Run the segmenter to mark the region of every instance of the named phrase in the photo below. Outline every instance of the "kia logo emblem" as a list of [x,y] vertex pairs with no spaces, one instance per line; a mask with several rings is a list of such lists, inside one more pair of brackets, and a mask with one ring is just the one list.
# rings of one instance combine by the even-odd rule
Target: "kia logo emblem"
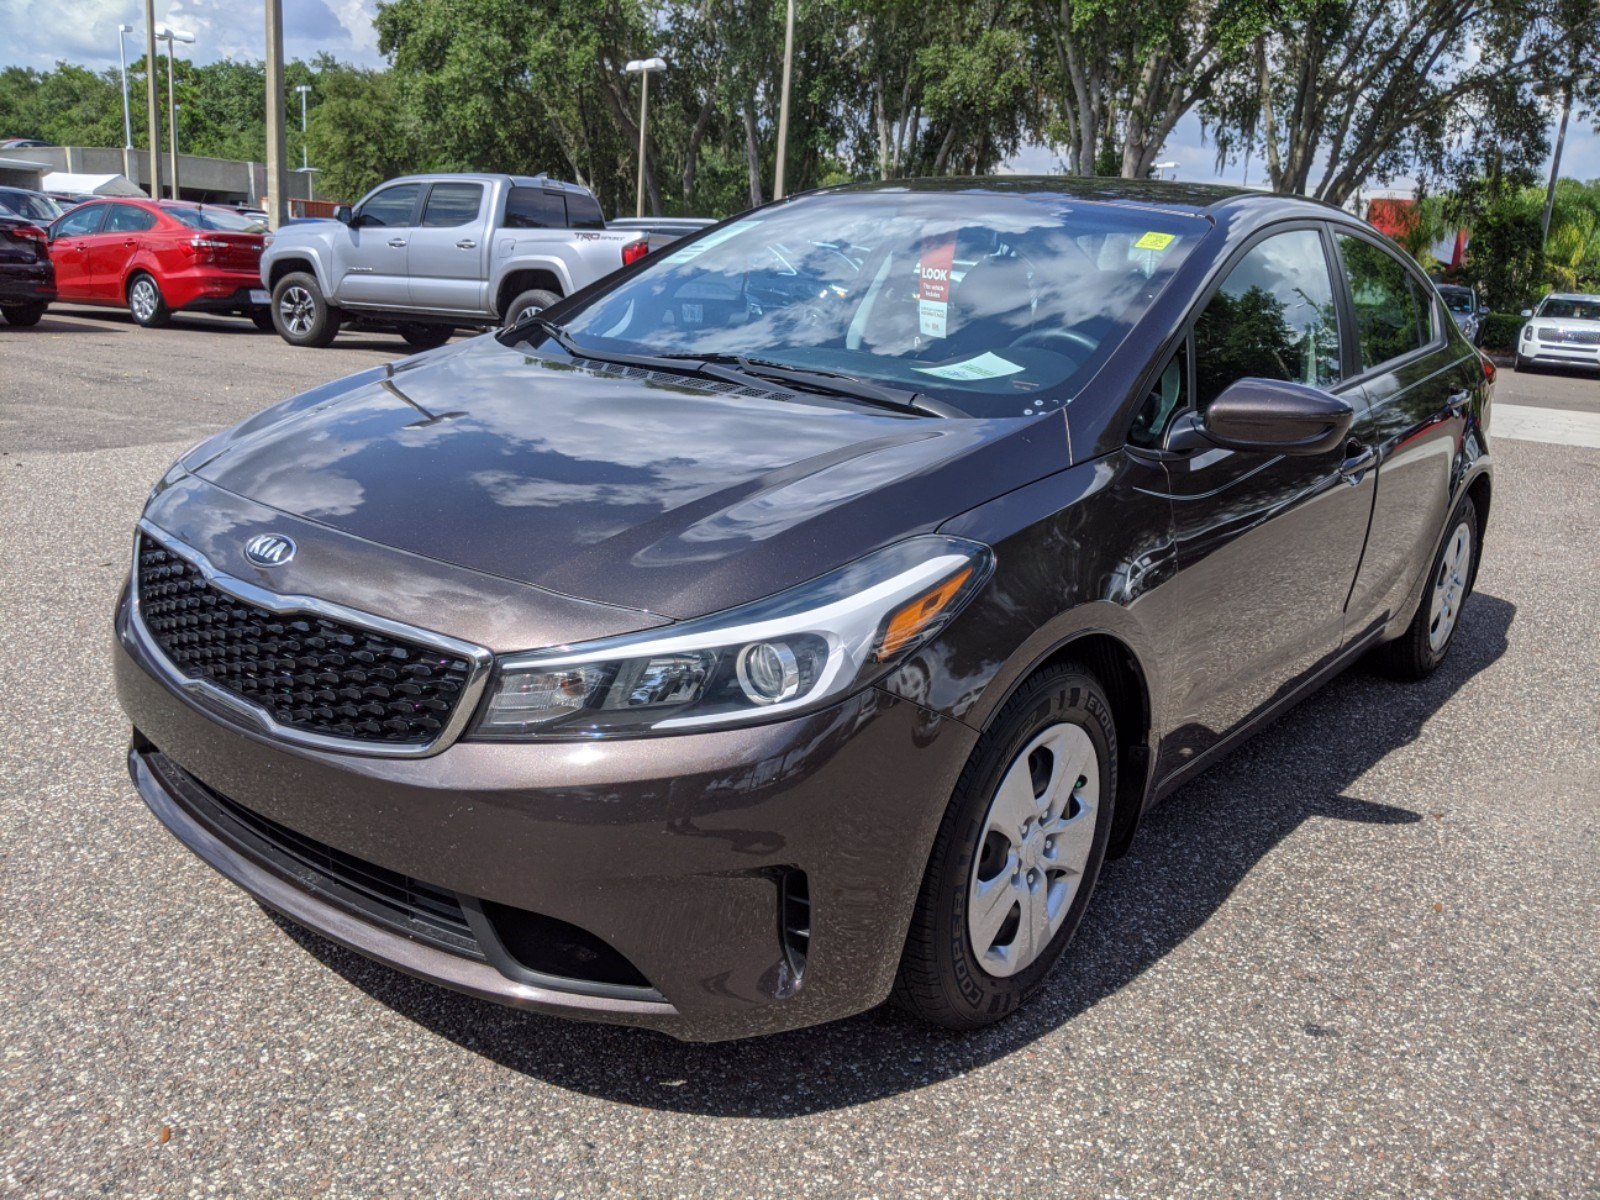
[[290,561],[296,553],[296,543],[288,536],[272,533],[265,533],[252,538],[246,545],[244,551],[245,557],[255,565],[266,568],[280,566]]

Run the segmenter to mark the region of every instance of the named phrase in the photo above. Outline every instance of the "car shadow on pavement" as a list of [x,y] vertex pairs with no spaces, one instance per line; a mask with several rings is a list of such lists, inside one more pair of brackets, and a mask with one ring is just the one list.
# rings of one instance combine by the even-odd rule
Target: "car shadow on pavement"
[[820,1027],[739,1042],[692,1046],[653,1032],[564,1021],[474,1000],[416,980],[356,955],[280,917],[272,918],[302,947],[381,1003],[476,1054],[547,1083],[608,1100],[658,1109],[732,1117],[781,1118],[841,1108],[917,1089],[989,1065],[1068,1025],[1074,1018],[1139,977],[1206,923],[1259,861],[1308,820],[1348,821],[1380,827],[1417,824],[1426,814],[1347,794],[1369,769],[1414,741],[1432,716],[1505,652],[1514,604],[1480,592],[1469,601],[1450,658],[1422,683],[1400,684],[1353,668],[1148,815],[1127,857],[1107,864],[1079,934],[1034,1000],[1005,1023],[974,1033],[953,1034],[920,1025],[889,1007]]

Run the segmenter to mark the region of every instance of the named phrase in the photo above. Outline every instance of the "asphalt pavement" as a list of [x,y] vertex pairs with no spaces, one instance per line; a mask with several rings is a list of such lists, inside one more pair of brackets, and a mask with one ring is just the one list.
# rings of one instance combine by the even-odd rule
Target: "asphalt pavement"
[[[1484,563],[1449,662],[1424,684],[1400,685],[1353,670],[1154,812],[1128,856],[1108,866],[1082,931],[1035,1004],[1004,1025],[967,1037],[930,1032],[889,1011],[758,1041],[708,1046],[513,1012],[451,994],[370,963],[267,913],[183,849],[138,802],[123,768],[127,728],[108,683],[109,622],[135,519],[150,484],[191,441],[291,393],[405,352],[395,337],[342,340],[330,351],[296,350],[238,320],[193,319],[161,332],[68,308],[30,330],[0,329],[0,1047],[0,1194],[8,1196],[1043,1196],[1600,1197],[1600,448],[1498,439],[1498,477]],[[1600,412],[1600,379],[1502,373],[1498,405]]]

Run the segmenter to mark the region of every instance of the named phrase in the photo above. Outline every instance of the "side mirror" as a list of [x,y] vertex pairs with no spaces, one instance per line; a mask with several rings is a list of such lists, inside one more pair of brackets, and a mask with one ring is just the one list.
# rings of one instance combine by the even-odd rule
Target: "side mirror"
[[1531,318],[1533,314],[1532,309],[1522,309],[1520,315],[1525,318]]
[[356,225],[356,220],[350,206],[346,204],[341,204],[336,206],[333,214],[335,219],[344,224],[351,226]]
[[1177,451],[1214,447],[1249,452],[1313,456],[1329,452],[1343,444],[1356,415],[1349,402],[1316,388],[1285,381],[1245,378],[1228,386],[1203,413],[1189,412],[1174,423],[1167,439],[1167,449]]

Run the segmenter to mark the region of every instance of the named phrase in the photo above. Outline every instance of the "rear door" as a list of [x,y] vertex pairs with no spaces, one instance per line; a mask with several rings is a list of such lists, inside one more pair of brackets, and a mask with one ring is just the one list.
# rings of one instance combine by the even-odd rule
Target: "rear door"
[[[1348,451],[1342,446],[1320,455],[1302,456],[1207,449],[1166,454],[1183,606],[1183,664],[1172,672],[1180,725],[1162,749],[1161,776],[1188,765],[1335,655],[1341,646],[1344,605],[1360,562],[1372,499],[1371,473],[1342,474]],[[1194,320],[1188,346],[1192,392],[1166,388],[1152,410],[1134,423],[1133,442],[1160,447],[1175,418],[1189,409],[1203,410],[1230,384],[1244,377],[1290,380],[1346,396],[1361,394],[1345,377],[1338,304],[1325,232],[1318,222],[1272,227],[1238,253]]]
[[58,295],[60,299],[91,300],[95,298],[90,254],[94,236],[98,234],[110,204],[82,204],[62,216],[51,226],[51,256],[55,269]]
[[411,295],[408,273],[408,245],[414,229],[416,211],[423,189],[421,183],[404,183],[385,187],[367,198],[354,213],[352,223],[344,228],[344,237],[335,240],[334,267],[337,300],[377,307],[410,307]]
[[122,301],[123,283],[128,267],[150,233],[157,225],[157,215],[137,205],[115,203],[110,205],[107,217],[100,233],[91,239],[90,256],[94,290],[99,297],[111,302]]
[[412,306],[419,309],[481,316],[489,310],[486,299],[488,242],[486,209],[490,189],[482,182],[453,181],[430,184],[419,219],[410,236],[409,267]]
[[1450,505],[1452,475],[1473,390],[1483,384],[1482,369],[1477,356],[1441,310],[1434,292],[1413,266],[1388,247],[1358,231],[1340,228],[1335,238],[1358,350],[1357,365],[1365,402],[1351,435],[1377,458],[1378,475],[1371,536],[1348,606],[1349,634],[1355,636],[1404,606],[1431,560]]

